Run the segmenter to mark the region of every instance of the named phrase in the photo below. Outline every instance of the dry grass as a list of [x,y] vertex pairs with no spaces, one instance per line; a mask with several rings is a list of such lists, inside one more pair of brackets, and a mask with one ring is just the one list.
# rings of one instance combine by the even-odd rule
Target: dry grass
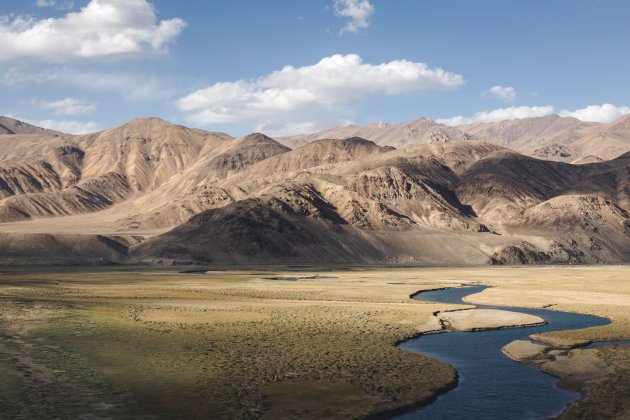
[[[2,417],[23,415],[72,417],[97,412],[104,416],[233,417],[359,417],[426,401],[456,380],[453,369],[429,358],[398,350],[393,344],[422,330],[434,311],[466,307],[421,302],[408,299],[416,291],[477,281],[498,286],[470,299],[476,302],[491,298],[492,303],[539,305],[557,303],[559,309],[615,315],[612,326],[569,333],[553,333],[560,337],[630,338],[627,309],[630,292],[628,267],[566,268],[493,268],[359,269],[319,273],[336,278],[301,279],[297,281],[269,280],[264,277],[306,277],[313,274],[277,271],[245,271],[211,272],[205,275],[179,274],[173,270],[17,271],[0,274],[0,332],[4,338],[0,352],[0,365],[11,379],[0,385],[0,413]],[[553,299],[575,290],[586,293],[578,303],[560,303]],[[535,299],[523,293],[536,289]]]
[[[4,275],[2,329],[23,341],[19,351],[26,351],[52,371],[62,370],[72,377],[66,381],[83,384],[85,392],[116,408],[131,406],[130,414],[164,414],[178,416],[256,417],[266,412],[310,416],[330,410],[352,417],[395,408],[427,399],[454,382],[454,371],[449,367],[424,357],[400,351],[393,346],[396,341],[414,335],[436,309],[436,305],[409,300],[409,295],[422,288],[439,286],[433,280],[392,285],[387,278],[393,274],[374,271],[345,273],[336,278],[293,281],[263,280],[269,273],[241,272],[218,272],[200,276],[160,271],[141,271],[130,273],[121,272],[16,274]],[[58,347],[59,355],[55,358],[42,354],[35,342]],[[84,414],[78,400],[64,408],[66,415]],[[89,383],[77,365],[90,371],[100,384]],[[24,388],[27,396],[45,392],[28,383]],[[121,392],[133,404],[106,399]],[[319,398],[327,394],[335,395],[323,411]],[[410,275],[401,271],[396,282],[404,282]],[[46,407],[38,405],[36,414],[47,415]],[[282,395],[283,385],[293,390],[290,395]],[[14,325],[21,325],[22,331],[14,331]]]

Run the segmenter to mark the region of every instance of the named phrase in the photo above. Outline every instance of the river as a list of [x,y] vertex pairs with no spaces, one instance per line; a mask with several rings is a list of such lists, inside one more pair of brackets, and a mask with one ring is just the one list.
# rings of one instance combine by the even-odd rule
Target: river
[[[507,310],[536,315],[548,321],[544,326],[474,332],[451,332],[423,335],[400,344],[401,349],[429,356],[453,366],[459,374],[459,382],[456,388],[440,396],[432,403],[418,410],[396,417],[400,419],[500,419],[506,420],[543,419],[558,415],[565,409],[566,405],[580,397],[579,393],[559,389],[555,384],[557,379],[544,373],[534,366],[518,363],[502,355],[501,348],[513,340],[526,339],[530,334],[561,330],[577,329],[608,324],[608,319],[595,316],[541,309],[480,305],[475,305],[480,308]],[[489,286],[474,286],[425,292],[415,296],[415,299],[446,303],[462,303],[462,297],[482,291]]]

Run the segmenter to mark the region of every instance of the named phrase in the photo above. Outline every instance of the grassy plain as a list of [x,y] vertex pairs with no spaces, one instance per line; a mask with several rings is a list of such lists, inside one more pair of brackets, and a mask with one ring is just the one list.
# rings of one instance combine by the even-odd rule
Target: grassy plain
[[[363,417],[425,402],[457,381],[453,368],[426,357],[397,350],[394,343],[435,327],[433,312],[466,307],[409,300],[410,295],[420,290],[460,285],[465,282],[479,282],[496,286],[470,298],[470,302],[531,306],[541,306],[608,316],[614,321],[609,326],[577,331],[546,334],[550,339],[577,340],[630,339],[630,267],[430,268],[365,268],[304,270],[266,267],[235,271],[211,271],[202,275],[178,273],[175,269],[130,268],[2,269],[0,275],[0,371],[7,372],[0,384],[0,417],[73,418],[82,416],[160,418],[196,418]],[[614,372],[592,389],[582,403],[570,408],[566,416],[594,413],[607,394],[629,401],[630,385],[622,380],[628,373],[628,345],[598,351]],[[629,407],[609,408],[619,415]]]

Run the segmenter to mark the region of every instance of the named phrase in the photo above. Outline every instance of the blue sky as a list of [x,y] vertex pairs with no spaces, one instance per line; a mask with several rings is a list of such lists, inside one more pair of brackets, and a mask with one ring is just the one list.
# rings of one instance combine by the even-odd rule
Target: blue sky
[[450,124],[544,115],[553,112],[586,120],[606,122],[630,112],[630,57],[628,53],[630,2],[623,0],[523,1],[457,0],[321,0],[204,2],[180,0],[3,0],[0,6],[0,113],[70,132],[86,132],[119,125],[134,117],[155,116],[187,125],[239,135],[258,130],[274,135],[313,131],[346,123],[397,122],[426,117]]

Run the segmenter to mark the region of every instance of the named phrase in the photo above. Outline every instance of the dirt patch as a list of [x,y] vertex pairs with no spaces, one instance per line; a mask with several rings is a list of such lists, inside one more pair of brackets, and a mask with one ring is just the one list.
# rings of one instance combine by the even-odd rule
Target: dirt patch
[[545,372],[553,375],[559,377],[558,386],[567,389],[577,391],[583,390],[587,386],[600,381],[607,376],[613,371],[599,355],[599,349],[575,349],[570,351],[565,355],[558,355],[541,365],[541,369]]
[[448,329],[452,329],[460,331],[475,331],[491,329],[511,328],[527,326],[542,325],[547,321],[537,316],[514,312],[490,309],[470,309],[468,310],[442,312],[438,315]]
[[511,359],[519,362],[523,362],[531,360],[541,356],[552,347],[525,340],[515,340],[503,347],[502,352]]

